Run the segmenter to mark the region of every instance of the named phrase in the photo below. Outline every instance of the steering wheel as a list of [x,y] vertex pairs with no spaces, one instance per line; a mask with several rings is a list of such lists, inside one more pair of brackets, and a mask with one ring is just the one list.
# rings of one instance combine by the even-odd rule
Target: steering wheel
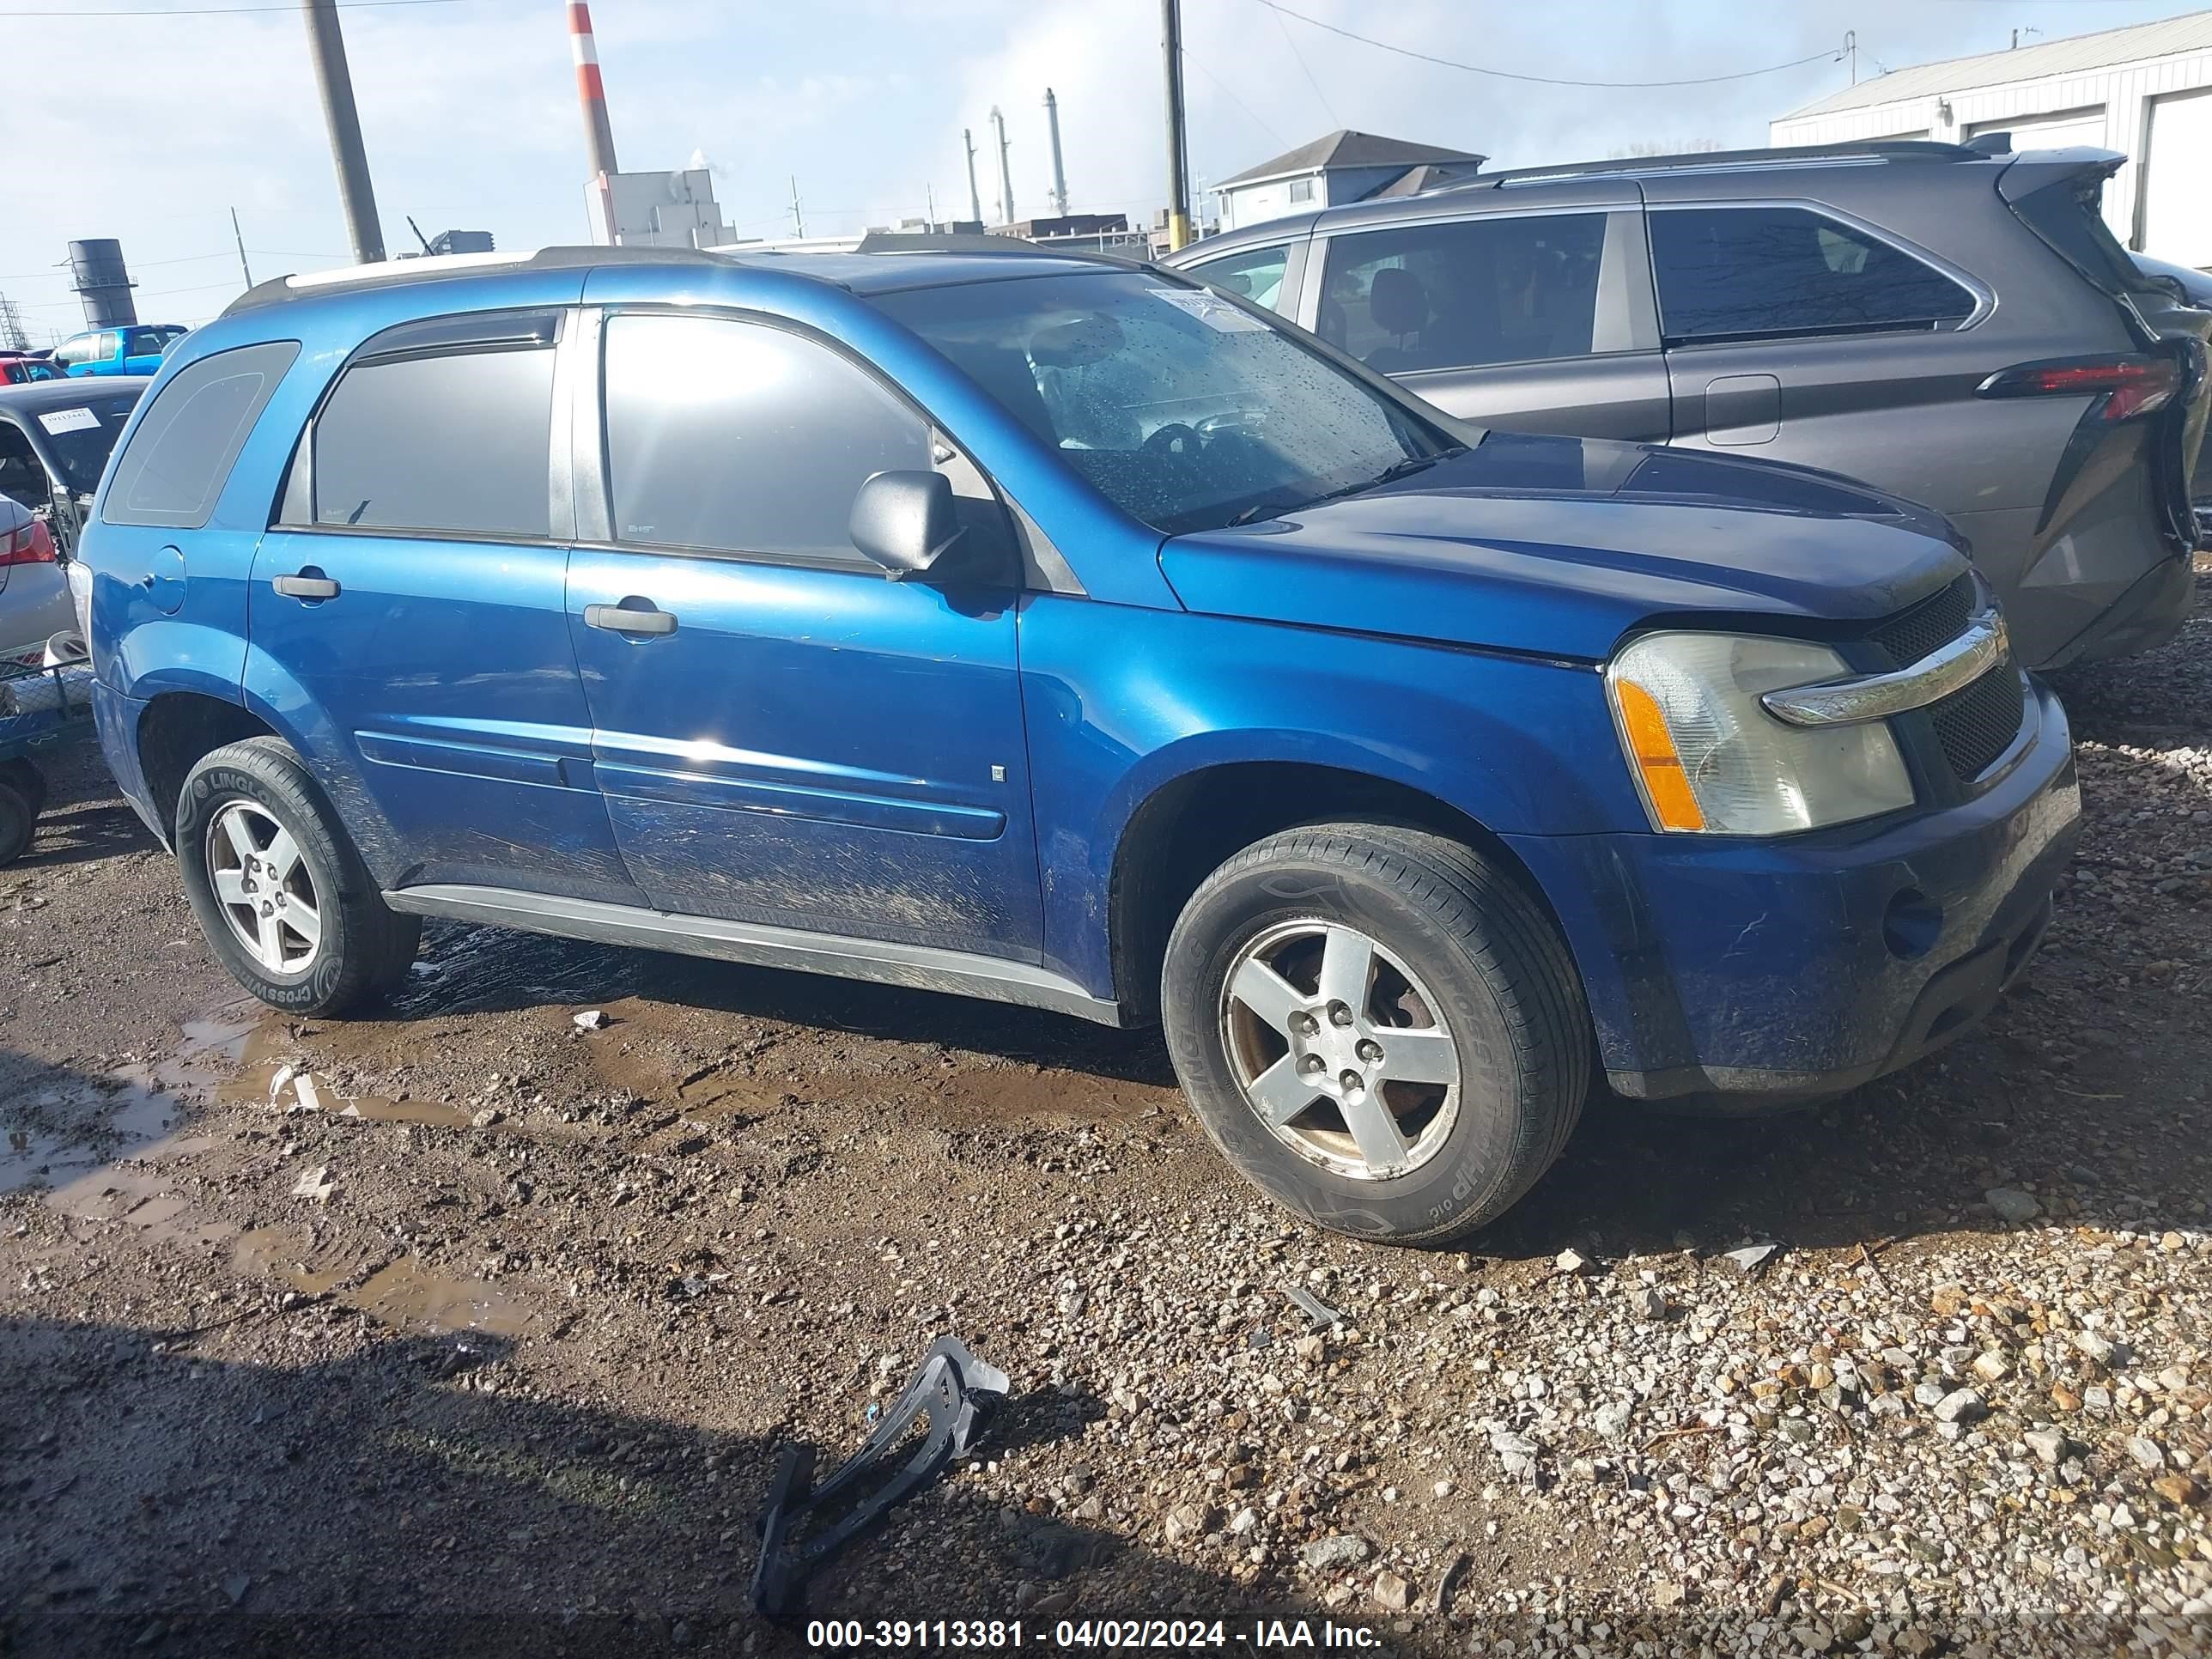
[[1144,440],[1141,449],[1144,453],[1194,456],[1203,444],[1198,431],[1185,422],[1170,422],[1156,429]]

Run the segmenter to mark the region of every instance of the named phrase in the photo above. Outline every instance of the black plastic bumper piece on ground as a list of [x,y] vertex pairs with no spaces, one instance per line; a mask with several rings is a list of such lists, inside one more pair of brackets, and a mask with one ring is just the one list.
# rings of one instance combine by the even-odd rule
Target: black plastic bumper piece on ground
[[[825,1562],[884,1521],[890,1510],[936,1476],[951,1459],[965,1455],[981,1401],[1005,1397],[1011,1385],[1006,1374],[974,1357],[957,1338],[945,1335],[933,1343],[918,1372],[881,1418],[862,1448],[817,1488],[812,1483],[815,1449],[799,1443],[781,1448],[759,1521],[760,1552],[752,1585],[753,1605],[763,1616],[781,1622],[803,1613],[808,1580]],[[927,1431],[902,1461],[892,1462],[908,1442],[908,1429],[926,1414]]]

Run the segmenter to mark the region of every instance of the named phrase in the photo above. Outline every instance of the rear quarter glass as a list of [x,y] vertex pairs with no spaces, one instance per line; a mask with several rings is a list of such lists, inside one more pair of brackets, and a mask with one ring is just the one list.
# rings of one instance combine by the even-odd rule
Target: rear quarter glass
[[204,526],[253,424],[300,349],[299,342],[280,340],[221,352],[188,365],[162,387],[120,455],[100,507],[102,523],[193,529]]

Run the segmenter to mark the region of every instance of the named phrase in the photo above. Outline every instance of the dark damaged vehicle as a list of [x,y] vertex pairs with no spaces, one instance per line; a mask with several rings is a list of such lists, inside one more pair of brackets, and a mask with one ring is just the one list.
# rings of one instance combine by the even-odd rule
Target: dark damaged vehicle
[[167,844],[215,954],[264,1001],[317,1016],[356,1006],[404,976],[428,915],[996,998],[1119,1025],[1158,1020],[1206,1129],[1253,1182],[1325,1225],[1399,1241],[1455,1237],[1504,1212],[1555,1158],[1598,1081],[1632,1098],[1756,1105],[1830,1095],[1918,1058],[1982,1017],[2034,951],[2080,809],[2065,716],[2014,661],[1989,592],[1934,515],[1819,473],[1671,450],[1468,429],[1284,321],[1160,270],[1020,248],[924,247],[890,239],[831,256],[563,249],[457,266],[438,259],[264,285],[177,347],[125,436],[88,532],[100,734],[129,798]]

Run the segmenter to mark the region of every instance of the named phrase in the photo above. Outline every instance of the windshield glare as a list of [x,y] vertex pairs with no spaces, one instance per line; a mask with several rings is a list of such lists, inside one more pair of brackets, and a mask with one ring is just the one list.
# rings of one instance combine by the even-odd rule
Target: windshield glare
[[1261,318],[1203,290],[1175,285],[1154,273],[1119,270],[1017,279],[884,294],[874,302],[952,361],[1108,498],[1143,523],[1175,535],[1290,508],[1372,481],[1400,464],[1457,447],[1443,433]]

